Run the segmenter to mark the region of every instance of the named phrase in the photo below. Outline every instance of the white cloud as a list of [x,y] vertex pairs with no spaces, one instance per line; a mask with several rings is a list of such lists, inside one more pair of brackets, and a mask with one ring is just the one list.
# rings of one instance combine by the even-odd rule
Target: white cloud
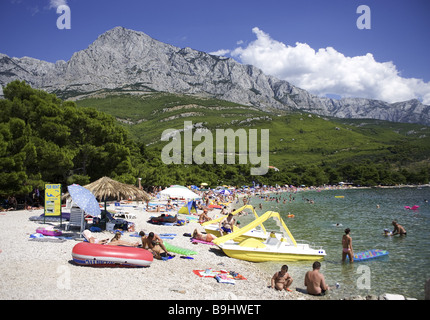
[[209,52],[209,54],[214,55],[220,56],[224,56],[230,53],[232,51],[225,49],[221,49],[213,52]]
[[335,94],[344,97],[360,97],[377,99],[389,102],[403,101],[415,98],[420,99],[426,104],[430,104],[430,83],[426,83],[420,79],[401,77],[395,65],[391,62],[377,62],[371,53],[362,56],[348,57],[331,47],[315,50],[305,43],[297,43],[293,47],[273,39],[266,33],[256,27],[251,30],[258,38],[245,47],[238,47],[232,51],[226,50],[218,50],[224,54],[228,53],[232,56],[239,58],[242,63],[253,65],[261,69],[266,73],[290,82],[295,85],[317,95]]
[[55,8],[55,10],[58,6],[63,5],[67,5],[67,0],[49,0],[49,9]]

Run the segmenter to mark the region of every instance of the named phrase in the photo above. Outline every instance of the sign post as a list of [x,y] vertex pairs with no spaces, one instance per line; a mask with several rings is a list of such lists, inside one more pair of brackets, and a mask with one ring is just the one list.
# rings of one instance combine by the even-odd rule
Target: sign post
[[61,184],[46,184],[45,187],[45,195],[44,218],[44,224],[45,222],[45,217],[48,216],[60,216],[60,223],[62,227],[61,199]]

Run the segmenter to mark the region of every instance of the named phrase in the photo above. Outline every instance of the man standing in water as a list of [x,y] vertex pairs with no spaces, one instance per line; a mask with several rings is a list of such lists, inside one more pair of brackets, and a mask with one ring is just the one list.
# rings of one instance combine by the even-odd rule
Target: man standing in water
[[342,262],[344,262],[346,258],[347,254],[351,263],[352,261],[353,263],[353,256],[352,239],[350,235],[349,236],[350,230],[348,227],[347,229],[343,230],[345,231],[345,235],[343,235],[342,240],[342,248],[343,246],[342,253]]
[[394,220],[393,222],[392,220],[392,225],[394,226],[394,230],[392,231],[392,235],[397,235],[397,234],[401,235],[405,235],[406,237],[406,231],[403,226],[402,226],[397,223],[398,222]]

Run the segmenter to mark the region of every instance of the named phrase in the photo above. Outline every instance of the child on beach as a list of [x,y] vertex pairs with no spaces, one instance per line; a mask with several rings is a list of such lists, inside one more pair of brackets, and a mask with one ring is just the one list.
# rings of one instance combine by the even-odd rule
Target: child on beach
[[285,289],[286,291],[291,292],[292,290],[288,287],[292,284],[293,280],[292,278],[287,271],[288,271],[288,267],[287,265],[283,265],[280,271],[276,272],[273,276],[271,280],[271,288],[275,288],[277,290],[281,290]]

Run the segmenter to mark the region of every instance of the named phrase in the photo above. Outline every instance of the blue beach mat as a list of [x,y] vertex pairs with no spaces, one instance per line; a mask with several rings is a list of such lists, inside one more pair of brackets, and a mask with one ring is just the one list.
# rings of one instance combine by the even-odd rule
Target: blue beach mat
[[363,261],[371,259],[380,257],[385,256],[389,254],[389,252],[385,250],[375,249],[371,249],[373,250],[369,250],[361,252],[356,253],[352,256],[354,256],[354,261]]

